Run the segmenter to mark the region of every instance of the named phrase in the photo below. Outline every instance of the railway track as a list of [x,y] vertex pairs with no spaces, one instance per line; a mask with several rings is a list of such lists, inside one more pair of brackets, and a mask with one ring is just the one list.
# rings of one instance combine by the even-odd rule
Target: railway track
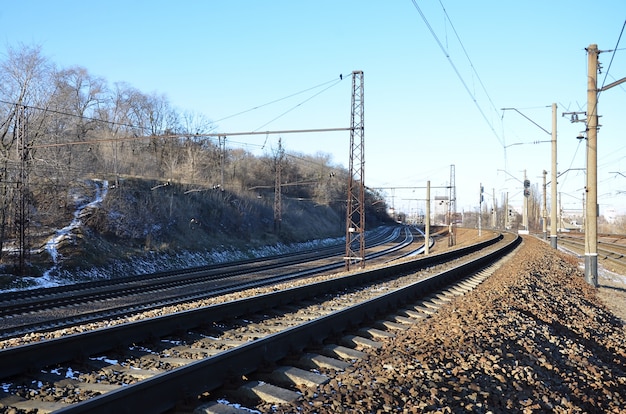
[[[331,246],[312,251],[283,255],[216,266],[207,266],[177,271],[165,272],[52,288],[18,292],[11,292],[0,295],[0,317],[3,322],[0,329],[0,340],[35,332],[43,332],[65,328],[106,319],[111,319],[209,297],[213,297],[246,288],[265,285],[326,272],[336,271],[344,265],[341,259],[342,246]],[[368,245],[370,252],[368,260],[375,260],[379,257],[398,257],[416,249],[413,234],[409,228],[388,228],[371,236]]]
[[[358,329],[361,323],[370,322],[421,298],[421,304],[412,306],[414,312],[446,298],[443,293],[436,293],[456,282],[469,288],[479,282],[458,282],[463,278],[489,266],[515,247],[521,240],[507,234],[476,245],[416,260],[405,261],[392,265],[275,291],[270,288],[266,293],[210,306],[193,307],[185,311],[7,349],[0,351],[4,397],[0,403],[14,410],[69,413],[128,412],[156,413],[170,410],[186,398],[194,398],[203,393],[213,393],[225,384],[255,373],[263,363],[275,363],[295,352],[301,352],[313,344],[320,344],[324,339]],[[355,334],[343,340],[365,343],[378,335],[390,335],[381,329],[368,329],[369,339]],[[298,370],[284,367],[278,370],[283,378]],[[350,354],[349,348],[342,346],[333,352]],[[396,322],[412,315],[406,308],[403,316],[396,316]]]
[[[599,260],[608,264],[616,266],[620,269],[626,269],[626,236],[622,235],[606,234],[598,234],[598,246],[597,251]],[[579,255],[583,255],[585,251],[584,242],[584,233],[571,233],[569,234],[563,234],[559,235],[559,244],[564,246],[573,251]]]

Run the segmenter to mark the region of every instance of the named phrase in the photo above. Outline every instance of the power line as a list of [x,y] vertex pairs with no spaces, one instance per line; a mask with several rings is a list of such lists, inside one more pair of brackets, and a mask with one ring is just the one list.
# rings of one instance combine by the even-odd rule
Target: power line
[[[608,76],[616,51],[619,50],[618,47],[623,33],[626,26],[626,19],[624,22],[614,49],[606,51],[604,52],[612,52],[611,58],[601,86],[600,88],[597,88],[597,77],[596,79],[595,102],[592,111],[587,111],[589,116],[595,113],[597,118],[597,108],[599,101],[600,94],[603,92],[607,76]],[[596,70],[600,69],[599,58],[599,54],[603,52],[596,49]],[[589,54],[590,50],[586,48],[587,54]],[[598,124],[595,129],[599,128]],[[588,76],[592,76],[589,73]],[[594,76],[596,75],[594,72]],[[608,86],[611,87],[611,85]]]
[[[575,160],[579,150],[584,140],[579,140],[578,144],[575,151],[573,155],[569,166],[565,171],[567,171],[572,170],[573,166]],[[566,177],[568,176],[564,177],[562,183],[559,183],[562,189],[564,187],[568,177]]]
[[1,103],[14,106],[17,105],[24,107],[26,109],[33,109],[54,114],[72,117],[87,120],[111,125],[122,126],[131,128],[136,129],[148,129],[148,127],[141,127],[123,123],[120,123],[112,121],[108,121],[96,118],[79,115],[65,112],[48,108],[43,108],[35,106],[22,104],[0,100],[0,104]]
[[422,18],[422,19],[431,33],[441,50],[443,52],[454,71],[477,108],[485,121],[489,126],[491,130],[502,146],[504,146],[504,142],[500,136],[498,135],[493,126],[486,116],[486,115],[478,103],[476,98],[469,88],[465,81],[441,42],[430,24],[415,0],[411,0],[414,6]]
[[[255,132],[272,122],[324,92],[339,83],[344,79],[341,73],[338,81],[336,78],[317,85],[286,96],[229,116],[225,117],[213,122],[215,123],[276,103],[332,83],[331,85],[321,91],[306,99],[287,111],[263,125],[252,131]],[[19,106],[49,113],[76,118],[110,125],[126,127],[131,129],[150,130],[150,127],[143,127],[135,125],[100,119],[47,108],[6,101],[0,99],[0,103],[15,106]],[[98,142],[109,142],[148,138],[157,136],[143,136],[145,137],[123,138],[104,140],[98,140]],[[217,134],[205,135],[214,137],[234,134],[230,134],[218,133]],[[88,142],[73,142],[66,145],[86,144]],[[61,146],[66,144],[53,145],[43,145],[43,147],[56,146]],[[177,134],[177,136],[190,136],[193,134]],[[253,133],[240,133],[235,135],[250,135]]]
[[314,98],[326,91],[337,84],[342,81],[340,80],[334,83],[321,91],[315,94],[301,102],[296,105],[273,119],[262,125],[253,131],[257,131],[266,126],[285,115],[290,112],[294,110],[298,107],[309,101]]
[[[301,94],[309,91],[326,85],[333,82],[337,82],[336,78],[331,80],[324,82],[320,84],[286,96],[248,109],[219,119],[215,121],[215,123],[235,117],[272,104],[282,101]],[[339,82],[343,79],[343,75],[339,74]]]
[[612,52],[611,58],[606,72],[603,80],[601,88],[599,90],[598,95],[598,97],[604,87],[605,83],[611,67],[615,54],[618,49],[619,44],[623,33],[626,26],[626,19],[624,22],[621,30],[615,47]]
[[450,24],[453,31],[467,59],[469,63],[472,70],[476,76],[481,86],[491,105],[493,110],[497,113],[498,111],[486,89],[486,88],[471,59],[470,58],[468,53],[464,46],[464,45],[459,36],[454,25],[451,20],[441,0],[439,2],[446,17],[446,18]]
[[28,148],[46,148],[67,146],[74,145],[86,145],[99,143],[154,139],[162,139],[183,138],[187,137],[192,138],[202,138],[213,137],[236,136],[257,135],[266,134],[279,134],[302,133],[312,133],[329,132],[348,131],[352,129],[349,127],[343,127],[341,128],[324,128],[316,129],[294,130],[260,131],[234,132],[230,132],[195,134],[190,133],[186,134],[169,134],[161,135],[139,136],[116,138],[97,139],[88,141],[76,141],[60,143],[42,144],[32,145]]

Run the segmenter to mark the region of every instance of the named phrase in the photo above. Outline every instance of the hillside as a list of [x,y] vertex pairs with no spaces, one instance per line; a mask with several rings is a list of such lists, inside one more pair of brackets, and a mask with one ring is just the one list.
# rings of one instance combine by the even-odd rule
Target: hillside
[[[103,277],[113,277],[195,265],[263,254],[298,249],[301,243],[319,240],[343,238],[345,230],[345,207],[341,203],[322,205],[301,197],[282,196],[282,222],[274,227],[274,191],[238,194],[219,188],[128,178],[117,181],[118,185],[99,180],[88,180],[73,188],[71,194],[72,202],[67,204],[63,220],[45,230],[41,229],[33,240],[34,248],[30,256],[30,276],[44,276],[48,279],[81,280]],[[384,212],[371,210],[366,213],[368,227],[377,226],[389,220]],[[8,284],[15,285],[17,278],[6,273],[4,277],[4,289]],[[78,222],[76,226],[68,226],[71,221]]]
[[[272,144],[250,153],[248,143],[215,134],[219,127],[207,116],[173,107],[165,95],[143,92],[123,82],[111,84],[80,66],[58,67],[43,56],[40,48],[25,46],[9,50],[0,63],[7,74],[14,73],[21,76],[0,76],[0,153],[0,274],[13,281],[13,275],[52,278],[63,272],[72,273],[105,266],[104,276],[142,271],[129,265],[130,259],[175,257],[184,252],[245,251],[267,245],[287,245],[314,239],[343,236],[350,173],[327,153],[304,154],[286,151],[279,136],[277,148]],[[386,220],[384,196],[366,188],[364,205],[377,207],[366,214],[369,227]],[[278,181],[282,196],[282,219],[279,227],[274,224],[274,187]],[[185,260],[151,267],[156,269],[187,264]],[[312,133],[306,139],[316,140],[317,135]]]

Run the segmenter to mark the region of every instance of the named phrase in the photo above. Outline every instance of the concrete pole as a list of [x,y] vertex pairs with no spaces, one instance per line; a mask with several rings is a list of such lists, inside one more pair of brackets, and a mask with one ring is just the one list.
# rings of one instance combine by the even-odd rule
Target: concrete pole
[[585,233],[586,231],[586,224],[585,226],[586,220],[586,199],[585,192],[583,192],[582,195],[582,203],[583,215],[583,219],[582,228]]
[[505,202],[505,230],[508,230],[511,226],[511,218],[509,214],[508,191],[507,193],[506,191]]
[[552,137],[551,141],[552,151],[551,180],[551,216],[550,221],[551,225],[550,232],[550,239],[551,247],[555,249],[557,248],[557,114],[557,107],[556,103],[552,103]]
[[424,254],[427,255],[429,254],[430,227],[430,181],[427,181],[426,192],[426,202],[425,225],[425,245]]
[[492,216],[492,228],[495,229],[497,225],[497,207],[495,195],[495,188],[492,188],[492,197],[493,202],[492,203],[493,207]]
[[562,197],[560,191],[559,194],[559,215],[558,224],[558,228],[561,229],[563,228],[562,207]]
[[543,210],[542,214],[543,232],[543,239],[546,240],[547,238],[547,202],[546,197],[547,199],[547,193],[546,188],[547,186],[546,181],[547,171],[543,170]]
[[480,184],[480,197],[479,202],[478,221],[478,236],[481,237],[482,235],[481,221],[482,211],[483,191],[483,187],[481,182]]
[[[529,232],[528,215],[528,198],[524,193],[523,198],[523,225],[525,230]],[[524,181],[525,183],[527,179],[526,170],[524,170]]]
[[598,214],[597,199],[597,130],[598,126],[597,103],[598,48],[596,44],[590,44],[587,50],[588,60],[587,111],[587,183],[586,190],[587,194],[586,213],[585,250],[585,278],[588,283],[593,286],[597,286],[598,282],[597,263],[597,218]]

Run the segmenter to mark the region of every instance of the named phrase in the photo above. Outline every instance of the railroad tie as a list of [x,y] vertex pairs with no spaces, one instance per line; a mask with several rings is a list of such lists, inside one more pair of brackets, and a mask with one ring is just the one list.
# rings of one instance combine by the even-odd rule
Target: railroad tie
[[343,345],[356,347],[356,350],[365,348],[378,349],[382,348],[382,343],[377,341],[372,340],[361,336],[351,335],[343,337],[341,341]]
[[64,388],[70,385],[77,389],[86,391],[102,393],[103,394],[120,388],[120,385],[109,384],[97,382],[92,383],[88,382],[81,381],[76,379],[67,378],[60,381],[54,383],[55,387],[60,388]]
[[464,295],[471,290],[473,289],[471,288],[464,287],[459,284],[455,284],[457,285],[452,286],[444,291],[449,292],[457,296],[461,296]]
[[440,307],[448,304],[451,300],[448,298],[442,299],[441,297],[437,296],[432,296],[434,297],[430,297],[428,300],[434,304]]
[[326,383],[330,380],[327,376],[298,368],[289,366],[281,366],[272,371],[269,378],[279,384],[294,385],[302,385],[308,387],[316,387]]
[[158,370],[148,370],[131,367],[126,367],[118,365],[112,365],[102,370],[108,373],[114,373],[114,372],[127,375],[133,378],[141,380],[150,378],[163,372]]
[[183,345],[169,349],[171,354],[178,355],[190,358],[203,358],[211,356],[224,351],[223,349],[210,349],[206,348],[190,347]]
[[411,305],[411,309],[415,310],[416,311],[430,316],[436,313],[436,309],[431,308],[423,305],[419,302],[418,301],[415,305]]
[[192,414],[250,414],[252,410],[237,407],[233,405],[229,405],[221,402],[214,401],[202,405],[195,408]]
[[432,297],[443,302],[450,302],[454,299],[453,298],[455,295],[448,293],[445,292],[447,291],[443,291],[439,293],[437,293]]
[[401,314],[407,315],[409,317],[413,319],[422,319],[426,318],[430,316],[430,314],[424,313],[414,309],[403,309],[398,311],[400,315]]
[[416,306],[422,306],[426,308],[435,312],[438,311],[441,306],[441,305],[438,304],[434,302],[429,298],[416,302]]
[[464,292],[460,290],[456,290],[454,286],[449,286],[442,290],[440,293],[445,296],[451,298],[455,298],[455,297],[464,295]]
[[410,327],[407,324],[395,321],[387,320],[380,320],[375,323],[375,327],[380,327],[381,329],[398,330],[406,330]]
[[300,394],[296,392],[270,384],[258,381],[252,381],[242,385],[242,386],[238,388],[238,391],[243,397],[254,400],[261,400],[268,403],[279,404],[286,404],[294,401],[299,398]]
[[342,371],[349,367],[351,364],[342,360],[322,355],[309,353],[304,355],[300,358],[298,363],[302,366],[312,369],[327,369],[337,371]]
[[363,335],[365,337],[369,337],[374,340],[383,339],[390,339],[396,337],[393,333],[378,329],[369,327],[365,327],[358,330],[359,335]]
[[463,286],[467,286],[473,289],[474,288],[476,288],[482,282],[470,279],[465,279],[467,280],[462,280],[458,283]]
[[415,318],[412,318],[398,314],[397,315],[393,315],[389,317],[393,319],[393,320],[408,327],[409,326],[415,323]]
[[57,402],[42,401],[28,400],[24,400],[11,404],[10,406],[18,410],[28,412],[35,412],[43,414],[48,414],[62,409],[68,407],[68,404]]
[[359,360],[364,358],[368,355],[361,351],[348,347],[337,345],[330,344],[324,347],[324,351],[328,356],[341,358],[341,359],[349,361]]
[[160,362],[168,365],[172,367],[172,368],[176,368],[184,366],[194,362],[194,360],[193,359],[177,357],[161,357],[159,360]]

